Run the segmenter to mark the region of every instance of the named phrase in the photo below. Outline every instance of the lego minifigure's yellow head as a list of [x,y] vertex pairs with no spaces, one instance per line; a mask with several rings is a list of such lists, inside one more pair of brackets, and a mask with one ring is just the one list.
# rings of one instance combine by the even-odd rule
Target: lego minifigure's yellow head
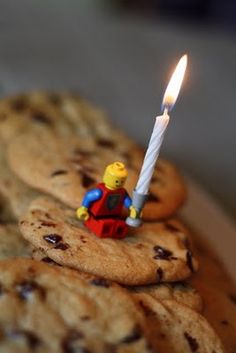
[[124,164],[121,162],[114,162],[106,167],[105,172],[103,177],[103,181],[106,187],[113,190],[123,187],[124,184],[126,180],[128,173],[126,169]]

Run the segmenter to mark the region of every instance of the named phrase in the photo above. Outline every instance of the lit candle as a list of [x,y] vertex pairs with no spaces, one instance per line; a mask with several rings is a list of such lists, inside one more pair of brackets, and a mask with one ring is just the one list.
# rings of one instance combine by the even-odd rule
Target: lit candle
[[183,79],[187,64],[187,55],[184,55],[180,60],[176,67],[165,92],[163,99],[162,108],[164,112],[162,116],[157,116],[151,137],[149,143],[136,187],[133,193],[133,200],[132,205],[136,210],[138,217],[134,218],[132,216],[127,218],[126,222],[130,225],[136,227],[141,224],[140,214],[147,198],[150,184],[154,171],[155,166],[157,161],[164,136],[169,121],[169,117],[168,113],[173,107],[177,99],[179,92]]
[[154,170],[156,162],[158,158],[160,150],[166,129],[169,122],[169,116],[166,108],[162,116],[157,116],[151,137],[149,143],[147,151],[144,160],[140,174],[135,190],[140,194],[144,194],[144,195],[148,194],[149,187]]

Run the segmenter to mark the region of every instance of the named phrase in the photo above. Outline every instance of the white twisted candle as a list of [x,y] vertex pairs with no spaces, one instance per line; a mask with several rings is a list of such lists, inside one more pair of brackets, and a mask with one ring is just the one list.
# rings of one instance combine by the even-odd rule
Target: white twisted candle
[[135,190],[140,194],[147,195],[149,190],[149,187],[154,170],[157,159],[159,155],[160,150],[166,129],[169,122],[169,118],[168,114],[164,112],[163,116],[157,116],[155,124],[153,130],[145,156],[141,171],[139,177]]

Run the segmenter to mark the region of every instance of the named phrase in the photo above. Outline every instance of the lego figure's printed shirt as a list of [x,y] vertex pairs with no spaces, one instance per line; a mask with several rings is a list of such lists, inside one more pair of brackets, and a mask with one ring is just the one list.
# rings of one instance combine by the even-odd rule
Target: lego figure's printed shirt
[[107,188],[104,183],[99,183],[96,188],[91,190],[87,192],[84,198],[82,205],[87,208],[88,208],[91,214],[96,217],[111,216],[120,216],[122,211],[123,206],[127,208],[131,207],[131,199],[125,189],[121,188],[113,190]]

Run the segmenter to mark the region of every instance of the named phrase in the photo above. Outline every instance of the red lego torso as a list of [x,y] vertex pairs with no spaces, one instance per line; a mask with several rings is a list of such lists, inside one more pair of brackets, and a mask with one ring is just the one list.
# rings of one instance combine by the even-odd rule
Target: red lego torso
[[114,190],[107,189],[103,182],[97,185],[97,186],[101,191],[102,189],[102,196],[100,200],[94,202],[89,209],[93,216],[97,217],[110,216],[110,217],[115,216],[120,216],[123,208],[124,200],[127,194],[125,188],[121,188]]

